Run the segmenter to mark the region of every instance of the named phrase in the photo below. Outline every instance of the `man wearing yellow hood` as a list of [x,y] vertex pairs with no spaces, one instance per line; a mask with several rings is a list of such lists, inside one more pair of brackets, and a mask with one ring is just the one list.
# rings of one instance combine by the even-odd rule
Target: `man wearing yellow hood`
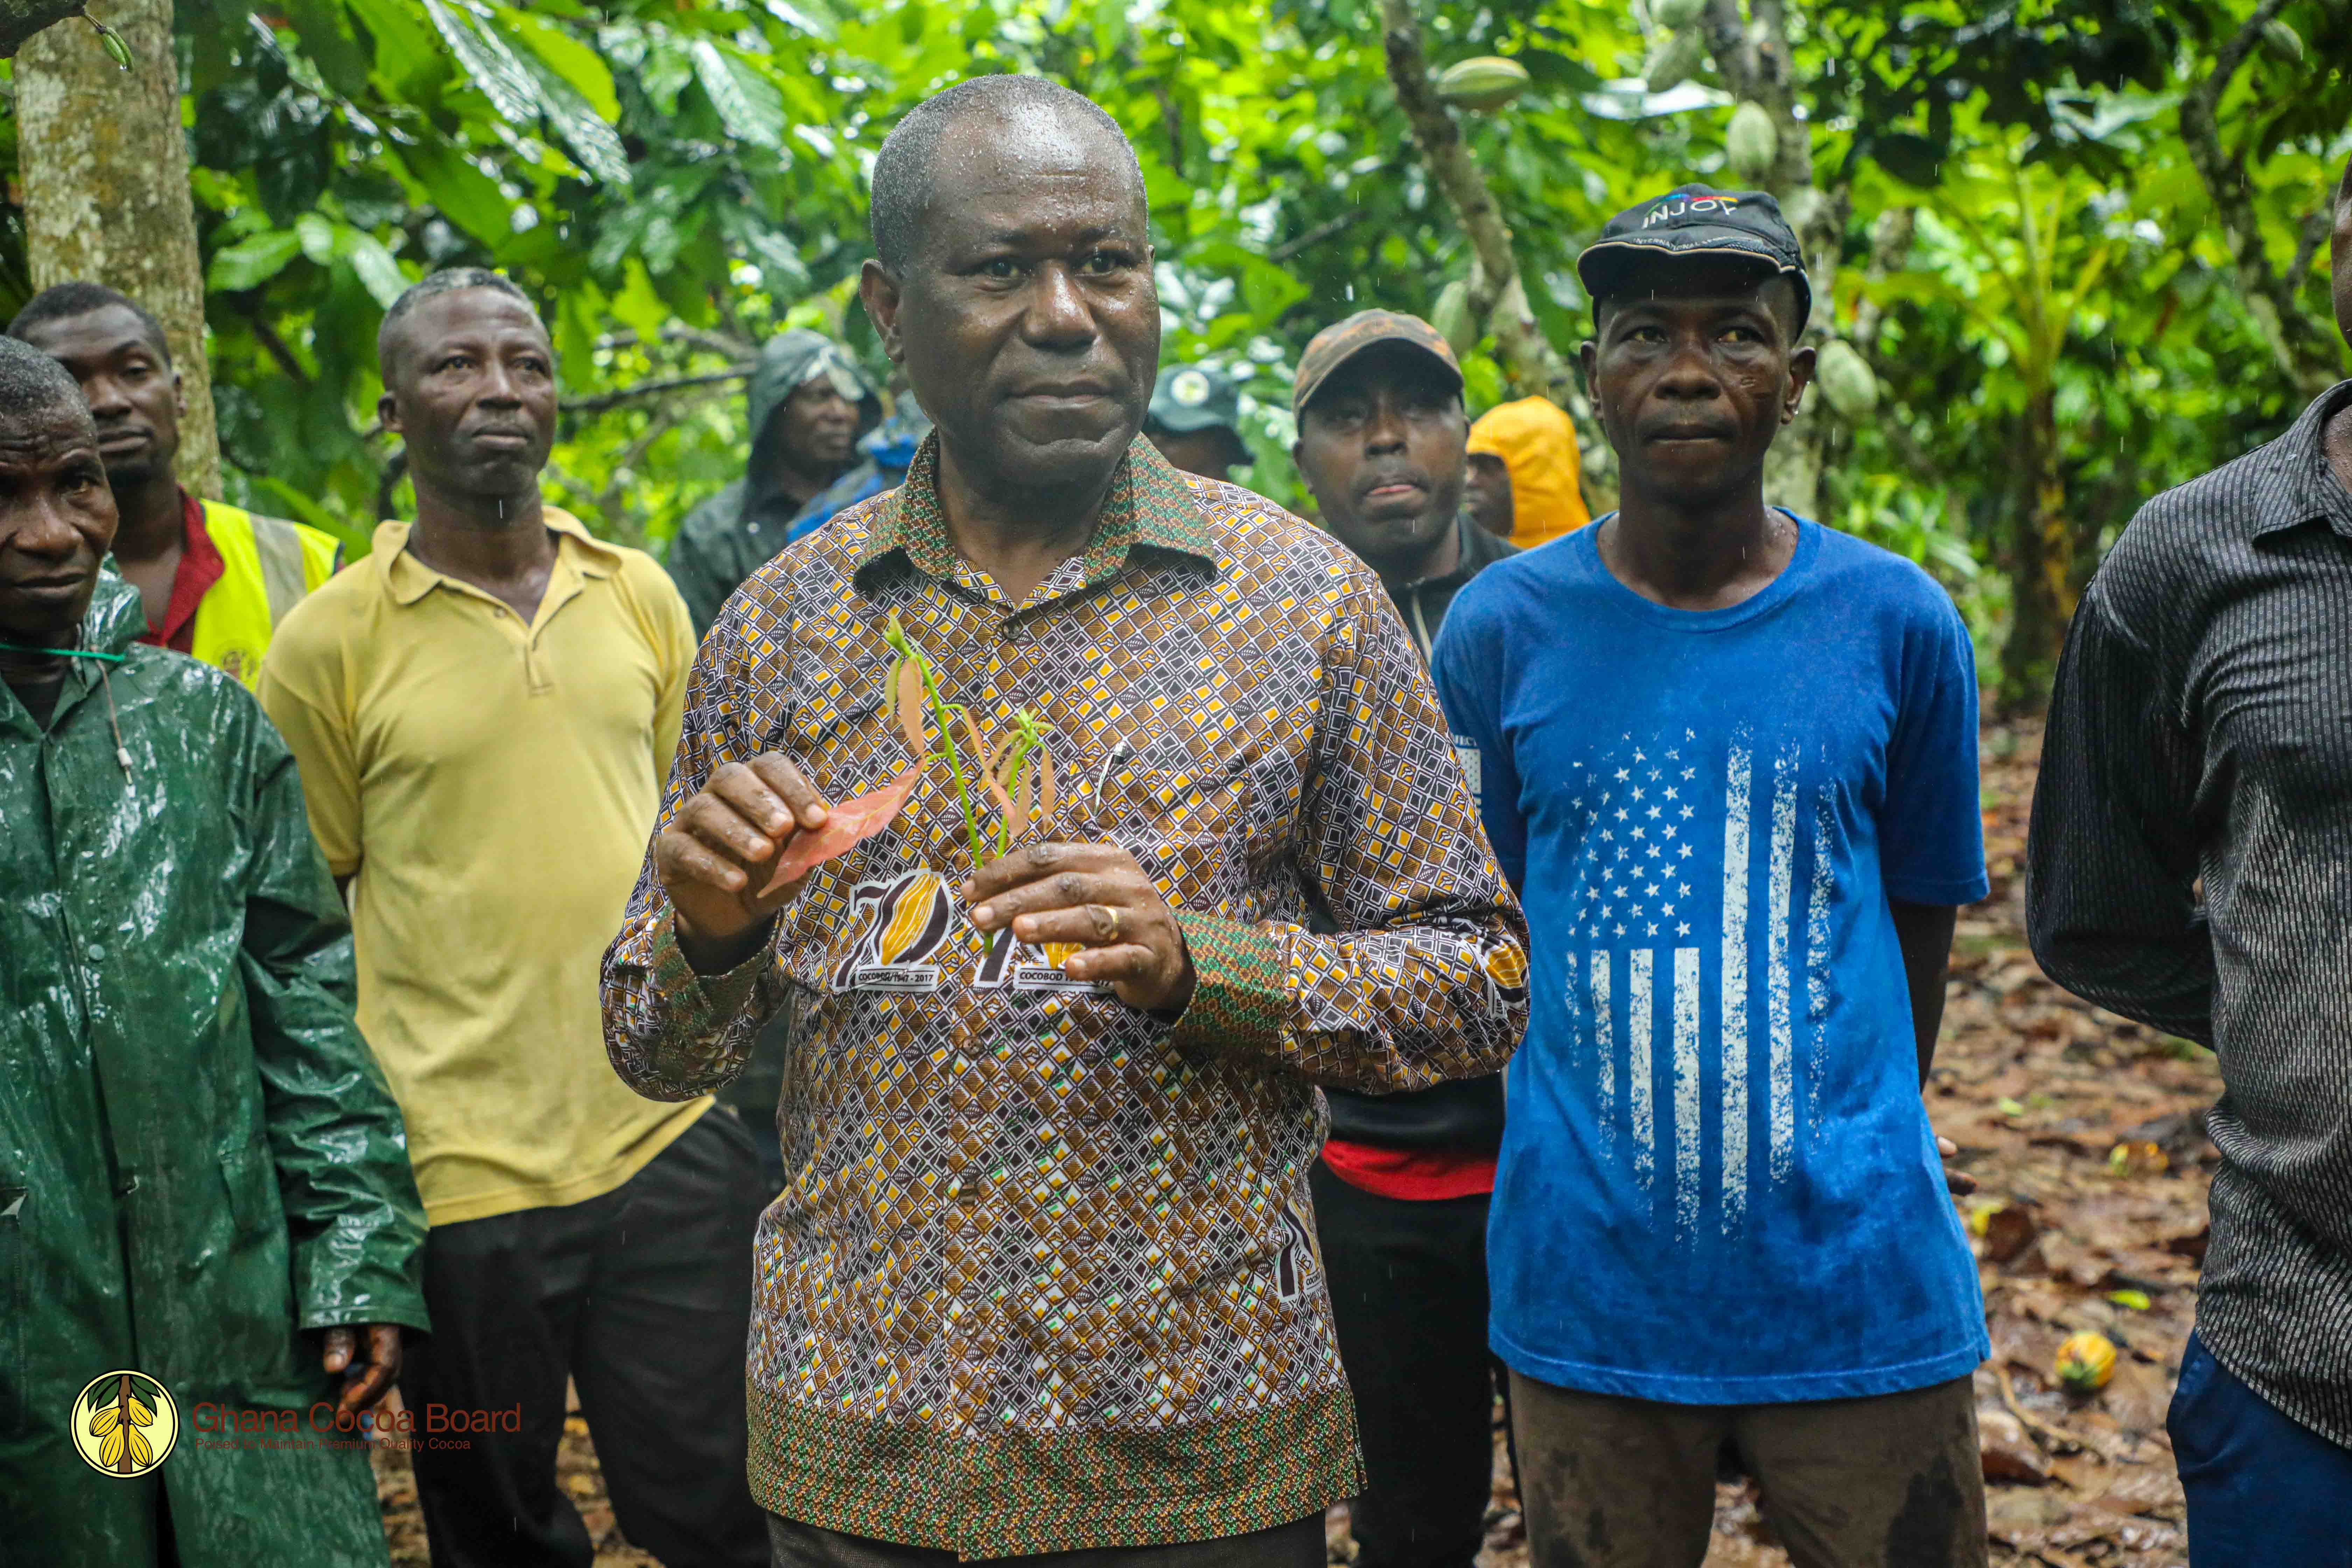
[[1483,528],[1523,551],[1584,525],[1591,520],[1580,487],[1580,465],[1574,427],[1566,412],[1538,395],[1498,405],[1475,422],[1467,440],[1468,473],[1464,500],[1474,519]]

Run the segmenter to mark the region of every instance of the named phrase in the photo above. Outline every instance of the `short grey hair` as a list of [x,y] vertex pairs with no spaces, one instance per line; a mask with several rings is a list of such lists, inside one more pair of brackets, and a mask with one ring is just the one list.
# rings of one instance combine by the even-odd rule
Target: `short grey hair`
[[95,425],[78,382],[58,360],[16,337],[0,337],[0,419],[12,426],[64,409],[76,416],[75,423],[95,435]]
[[392,380],[393,347],[397,340],[398,329],[417,308],[434,299],[453,292],[474,289],[487,289],[505,295],[521,303],[536,321],[540,319],[536,306],[528,294],[507,276],[483,267],[459,267],[435,271],[405,289],[387,310],[379,328],[377,345],[380,375],[388,387]]
[[971,79],[939,92],[908,112],[885,140],[874,165],[869,212],[870,234],[875,253],[884,269],[901,276],[915,249],[919,225],[932,194],[934,163],[940,137],[957,121],[974,113],[1007,117],[1026,107],[1043,107],[1071,113],[1108,132],[1124,152],[1128,168],[1140,188],[1143,177],[1132,144],[1117,121],[1094,101],[1075,90],[1043,78],[1020,75],[993,75]]

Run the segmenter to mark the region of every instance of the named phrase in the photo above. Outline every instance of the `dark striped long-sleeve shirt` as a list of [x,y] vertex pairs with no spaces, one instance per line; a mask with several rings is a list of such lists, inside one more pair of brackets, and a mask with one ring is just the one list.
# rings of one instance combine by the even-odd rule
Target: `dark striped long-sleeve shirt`
[[2352,417],[2352,381],[2326,393],[2280,440],[2149,503],[2129,526],[2086,593],[2067,641],[2047,731],[2029,847],[2028,916],[2032,946],[2052,978],[2087,999],[2217,1050],[2225,1088],[2209,1126],[2223,1162],[2211,1191],[2212,1230],[2200,1300],[2199,1332],[2218,1359],[2286,1415],[2341,1444],[2352,1445],[2352,496],[2325,451],[2329,420]]

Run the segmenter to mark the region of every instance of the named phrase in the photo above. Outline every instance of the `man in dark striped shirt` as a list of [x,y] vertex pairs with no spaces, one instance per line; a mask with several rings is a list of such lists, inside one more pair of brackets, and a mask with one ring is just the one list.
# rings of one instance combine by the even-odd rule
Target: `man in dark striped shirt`
[[[2217,1049],[2225,1088],[2208,1126],[2221,1155],[2198,1314],[2170,1415],[2197,1565],[2352,1564],[2352,380],[2322,395],[2280,440],[2149,503],[2126,531],[2082,600],[2058,675],[2031,832],[2028,915],[2032,946],[2052,978],[2087,999]],[[2336,192],[2332,254],[2336,319],[2352,342],[2352,167]]]

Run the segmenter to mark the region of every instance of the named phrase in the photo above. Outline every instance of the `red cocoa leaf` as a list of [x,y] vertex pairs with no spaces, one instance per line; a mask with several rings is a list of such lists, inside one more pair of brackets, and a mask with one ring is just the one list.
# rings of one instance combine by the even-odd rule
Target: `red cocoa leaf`
[[913,659],[901,659],[896,666],[893,679],[898,721],[914,760],[919,763],[925,759],[929,752],[924,723],[923,687],[920,668]]
[[816,830],[797,832],[782,855],[772,876],[758,896],[763,899],[806,876],[811,870],[843,855],[860,843],[888,827],[902,812],[925,767],[919,761],[883,785],[829,806],[825,823]]
[[1055,813],[1056,797],[1055,778],[1050,748],[1041,743],[1037,749],[1042,777],[1039,804],[1049,823]]
[[1024,756],[1025,765],[1020,782],[1021,792],[1016,831],[1026,832],[1032,824],[1038,797],[1039,775],[1042,747],[1033,747]]
[[980,767],[982,781],[1005,816],[1009,832],[1015,829],[1013,802],[994,772],[995,755],[983,739],[970,711],[966,710],[960,715],[971,745],[973,755]]

